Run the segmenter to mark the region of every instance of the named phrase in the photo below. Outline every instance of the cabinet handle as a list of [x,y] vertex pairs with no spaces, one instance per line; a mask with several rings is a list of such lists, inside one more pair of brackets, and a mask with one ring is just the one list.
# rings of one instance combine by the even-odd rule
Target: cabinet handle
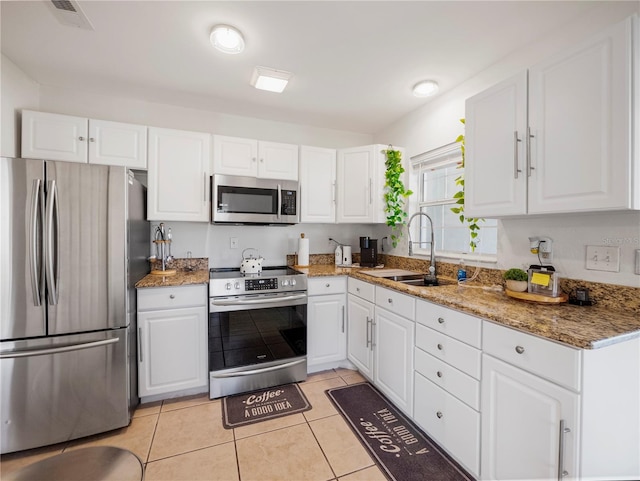
[[443,417],[443,413],[440,411],[439,410],[436,414],[436,415],[438,418],[442,418]]
[[525,348],[519,345],[515,347],[515,351],[519,354],[523,354],[525,350]]
[[441,371],[437,371],[437,376],[440,378],[442,378],[443,375]]
[[371,326],[371,349],[374,350],[372,349],[376,346],[374,336],[375,332],[375,328],[376,324],[374,320],[375,319],[372,319]]
[[369,348],[371,344],[370,333],[370,328],[369,326],[371,321],[367,315],[366,320],[366,347]]
[[345,331],[345,306],[342,306],[342,333],[346,332]]
[[438,323],[443,324],[445,322],[444,318],[440,317],[438,319]]
[[252,162],[256,162],[257,158],[256,160],[256,157],[252,157]]
[[569,474],[564,468],[564,446],[565,434],[569,433],[572,431],[565,426],[565,420],[560,420],[559,427],[559,446],[558,469],[558,481],[563,480],[561,479]]
[[138,344],[139,362],[142,363],[143,361],[142,342],[142,338],[141,327],[139,327],[138,330]]
[[388,298],[388,303],[391,304],[393,303],[393,300],[390,298]]
[[360,288],[356,288],[356,291],[359,292],[360,292]]
[[95,138],[91,137],[89,138],[89,142],[95,142]]
[[85,141],[85,137],[81,136],[79,136],[78,139],[80,141]]
[[328,283],[324,286],[327,288],[331,287],[330,286],[330,283]]
[[170,299],[175,299],[175,295],[174,294],[170,294]]
[[336,182],[333,182],[332,186],[333,188],[332,200],[335,205],[336,201]]
[[260,160],[261,163],[264,163],[264,159],[262,157]]
[[531,135],[531,132],[530,127],[527,127],[526,145],[527,153],[527,176],[530,177],[533,170],[535,170],[531,163],[531,139],[536,137],[533,135]]
[[437,345],[437,349],[439,350],[443,350],[443,348],[442,344],[438,343]]
[[518,173],[522,172],[518,167],[518,142],[522,142],[521,141],[518,137],[517,129],[515,132],[514,130],[514,179],[518,179]]

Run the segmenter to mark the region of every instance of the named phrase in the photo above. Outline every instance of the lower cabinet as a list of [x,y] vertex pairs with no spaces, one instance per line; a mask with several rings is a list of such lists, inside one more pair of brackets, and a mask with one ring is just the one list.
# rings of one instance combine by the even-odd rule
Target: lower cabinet
[[346,279],[342,277],[325,277],[308,280],[307,331],[307,366],[308,372],[314,372],[336,366],[347,358],[346,286]]
[[207,389],[208,381],[207,350],[207,290],[205,285],[192,286],[138,289],[138,388],[140,397],[153,396],[202,388],[203,393]]
[[375,310],[374,302],[375,296],[375,289],[373,285],[353,278],[348,278],[348,299],[347,303],[348,319],[348,360],[356,366],[361,374],[373,381],[373,348],[372,341]]

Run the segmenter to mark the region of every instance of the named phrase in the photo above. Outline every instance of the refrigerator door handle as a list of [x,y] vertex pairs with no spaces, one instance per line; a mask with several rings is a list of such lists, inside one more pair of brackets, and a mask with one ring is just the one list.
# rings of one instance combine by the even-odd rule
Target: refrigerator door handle
[[43,349],[38,349],[23,351],[7,351],[0,353],[0,359],[8,359],[30,357],[44,355],[56,354],[103,346],[119,342],[119,337],[109,339],[78,344],[63,346],[63,347]]
[[34,179],[32,185],[31,208],[29,242],[29,254],[31,281],[34,306],[40,306],[42,297],[41,290],[41,254],[39,234],[41,231],[41,223],[42,219],[40,206],[41,200],[41,179]]
[[58,252],[58,233],[59,211],[56,182],[53,180],[47,182],[48,186],[48,193],[45,214],[45,262],[48,292],[48,300],[50,305],[56,305],[58,302],[58,295],[59,295],[57,282],[59,277]]

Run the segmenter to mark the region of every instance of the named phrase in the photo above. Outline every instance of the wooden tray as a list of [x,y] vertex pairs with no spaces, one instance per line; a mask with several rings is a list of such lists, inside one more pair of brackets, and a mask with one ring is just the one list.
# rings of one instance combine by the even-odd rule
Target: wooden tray
[[153,276],[154,275],[170,276],[176,274],[176,269],[169,269],[167,270],[153,270],[150,272]]
[[510,297],[517,299],[534,302],[546,303],[550,303],[554,304],[563,303],[568,301],[568,297],[565,293],[561,293],[558,297],[554,297],[546,296],[538,294],[526,292],[518,292],[509,290],[505,288],[505,294]]

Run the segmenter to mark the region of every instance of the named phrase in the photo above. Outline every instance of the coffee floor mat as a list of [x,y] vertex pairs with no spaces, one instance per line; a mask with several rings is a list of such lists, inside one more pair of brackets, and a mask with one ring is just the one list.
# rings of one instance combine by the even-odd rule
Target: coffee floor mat
[[372,454],[387,477],[393,481],[423,481],[427,480],[450,481],[470,481],[474,479],[444,455],[411,421],[406,418],[381,394],[369,382],[328,389],[326,393],[363,444]]
[[223,425],[227,430],[263,421],[310,410],[310,404],[297,384],[288,384],[222,398],[222,417]]

